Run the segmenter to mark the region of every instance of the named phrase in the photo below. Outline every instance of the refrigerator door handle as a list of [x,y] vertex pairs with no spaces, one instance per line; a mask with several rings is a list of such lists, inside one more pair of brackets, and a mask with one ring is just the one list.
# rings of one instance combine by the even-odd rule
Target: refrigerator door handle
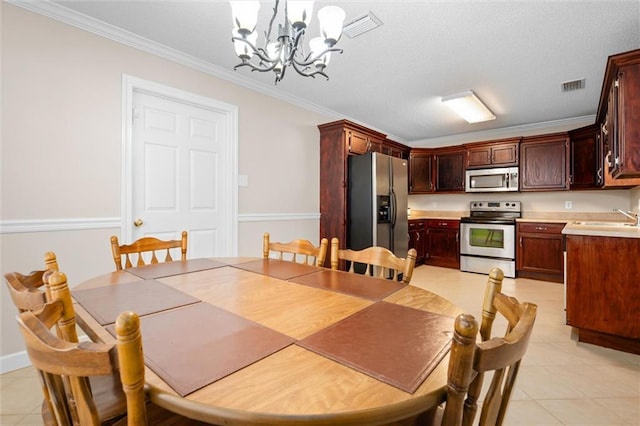
[[393,188],[390,189],[391,199],[391,228],[395,227],[397,216],[397,202],[396,195],[393,189]]

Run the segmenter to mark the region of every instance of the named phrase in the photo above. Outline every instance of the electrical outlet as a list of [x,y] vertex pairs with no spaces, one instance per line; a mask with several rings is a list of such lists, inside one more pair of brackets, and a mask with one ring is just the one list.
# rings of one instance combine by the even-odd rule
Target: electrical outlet
[[565,201],[565,209],[572,209],[572,201]]

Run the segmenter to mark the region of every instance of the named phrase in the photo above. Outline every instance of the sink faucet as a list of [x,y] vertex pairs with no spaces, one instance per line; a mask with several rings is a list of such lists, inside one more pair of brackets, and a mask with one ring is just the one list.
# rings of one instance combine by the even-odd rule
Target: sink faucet
[[630,212],[632,211],[626,212],[620,209],[614,209],[612,210],[618,212],[635,221],[636,221],[636,226],[640,227],[640,215],[636,213]]

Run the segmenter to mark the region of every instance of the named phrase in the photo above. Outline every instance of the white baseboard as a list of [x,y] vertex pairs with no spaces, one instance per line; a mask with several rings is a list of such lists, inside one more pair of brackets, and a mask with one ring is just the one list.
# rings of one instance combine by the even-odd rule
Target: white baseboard
[[0,374],[3,374],[9,372],[27,367],[31,365],[29,358],[26,351],[20,351],[12,354],[4,355],[0,357]]

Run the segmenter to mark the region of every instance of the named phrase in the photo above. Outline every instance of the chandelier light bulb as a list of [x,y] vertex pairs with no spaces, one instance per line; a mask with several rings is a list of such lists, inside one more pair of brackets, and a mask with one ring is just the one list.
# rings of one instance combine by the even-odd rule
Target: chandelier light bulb
[[343,24],[345,18],[345,14],[344,10],[336,6],[326,6],[318,11],[318,18],[320,22],[321,33],[325,39],[325,43],[330,47],[336,44],[341,37]]
[[329,64],[331,52],[322,53],[328,48],[323,37],[316,37],[311,39],[309,43],[311,53],[310,56],[314,61],[316,68],[323,69]]
[[278,42],[271,42],[273,43],[269,43],[266,47],[266,50],[268,58],[273,62],[278,61],[280,58],[280,43]]
[[287,17],[292,27],[293,27],[299,30],[300,29],[306,28],[309,23],[310,22],[313,10],[313,1],[286,1],[287,13]]
[[243,37],[253,32],[257,24],[257,18],[260,5],[260,1],[234,1],[230,1],[232,11],[232,15],[234,26]]
[[[236,27],[232,31],[233,36],[237,38],[242,38],[243,40],[234,39],[233,42],[235,51],[237,55],[241,60],[246,61],[250,59],[253,55],[254,50],[247,42],[251,43],[254,47],[256,44],[258,36],[257,32],[250,33],[243,38]],[[248,42],[243,41],[244,40]]]

